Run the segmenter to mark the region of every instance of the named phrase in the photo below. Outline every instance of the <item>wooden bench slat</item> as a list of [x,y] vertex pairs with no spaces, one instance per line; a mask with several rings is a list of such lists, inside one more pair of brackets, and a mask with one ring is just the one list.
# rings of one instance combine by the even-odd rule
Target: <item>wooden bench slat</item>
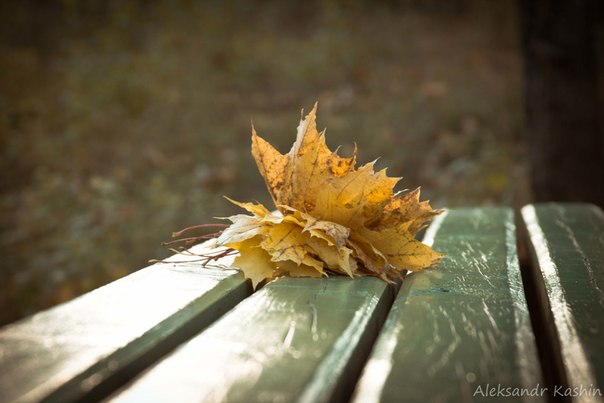
[[0,329],[0,402],[60,401],[65,402],[80,400],[87,396],[103,396],[132,376],[213,321],[231,307],[251,293],[251,285],[237,271],[218,268],[202,268],[195,264],[158,264],[141,270],[71,301]]
[[[554,347],[560,356],[557,362],[562,364],[561,375],[570,388],[585,388],[588,392],[598,390],[604,394],[604,212],[595,206],[587,204],[538,204],[525,206],[522,210],[522,216],[528,232],[533,266],[543,316]],[[602,396],[591,396],[587,393],[578,397],[577,401],[604,401]]]
[[510,388],[509,393],[525,388],[544,387],[518,265],[512,210],[500,208],[455,209],[437,218],[428,231],[424,240],[446,255],[439,268],[426,270],[408,276],[403,283],[361,378],[353,400],[360,402],[389,401],[448,401],[452,402],[486,400],[491,387]]
[[349,397],[369,350],[393,298],[393,287],[376,278],[353,279],[342,277],[332,277],[321,279],[299,278],[282,278],[272,282],[242,302],[218,321],[161,362],[110,400],[119,402],[152,401],[180,402],[217,401],[305,401],[309,402],[340,401]]

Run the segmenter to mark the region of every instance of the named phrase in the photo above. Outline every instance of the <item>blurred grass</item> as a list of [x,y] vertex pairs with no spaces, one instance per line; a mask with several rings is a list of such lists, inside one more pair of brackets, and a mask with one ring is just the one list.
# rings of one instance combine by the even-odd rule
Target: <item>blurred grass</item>
[[321,1],[290,4],[283,2],[99,1],[8,1],[0,4],[0,142],[1,146],[0,245],[2,256],[0,275],[0,323],[5,323],[73,297],[144,266],[147,260],[168,255],[160,245],[173,230],[236,212],[221,196],[271,203],[249,153],[250,117],[260,134],[286,152],[293,141],[302,106],[307,109],[319,100],[318,125],[328,128],[328,143],[348,154],[356,141],[361,163],[381,156],[380,166],[388,166],[390,175],[405,177],[402,187],[420,186],[436,207],[479,204],[518,204],[528,198],[522,134],[521,69],[516,2],[458,1],[341,2]]

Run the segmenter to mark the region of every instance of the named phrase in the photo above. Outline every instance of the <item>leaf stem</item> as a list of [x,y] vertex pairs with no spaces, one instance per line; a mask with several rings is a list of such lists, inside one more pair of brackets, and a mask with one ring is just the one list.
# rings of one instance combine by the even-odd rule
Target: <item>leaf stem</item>
[[229,226],[228,224],[210,223],[208,224],[201,224],[188,227],[181,230],[177,232],[173,232],[172,235],[173,238],[179,237],[185,233],[192,230],[200,228],[217,227],[221,228],[225,228]]

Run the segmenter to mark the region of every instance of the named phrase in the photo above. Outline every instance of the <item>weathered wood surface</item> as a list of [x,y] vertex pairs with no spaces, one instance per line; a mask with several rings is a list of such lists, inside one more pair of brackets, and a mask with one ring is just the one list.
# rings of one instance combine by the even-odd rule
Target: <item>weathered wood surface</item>
[[603,402],[604,398],[593,393],[597,390],[604,394],[604,213],[596,206],[585,204],[540,204],[525,206],[521,212],[528,232],[533,262],[532,268],[541,292],[540,305],[550,339],[554,341],[552,354],[560,354],[561,371],[564,390],[568,387],[579,392],[586,390],[581,396],[576,396],[576,401],[592,401]]
[[[350,279],[338,276],[326,279],[283,278],[272,282],[251,296],[250,284],[233,270],[204,269],[190,263],[152,266],[63,305],[0,329],[0,402],[52,401],[61,402],[100,400],[144,402],[161,401],[343,401],[351,397],[356,402],[389,401],[490,401],[497,397],[545,387],[537,355],[516,254],[513,215],[509,208],[455,209],[439,217],[428,230],[424,241],[447,255],[437,268],[408,276],[395,298],[395,287],[374,278]],[[604,213],[589,205],[536,205],[522,209],[533,253],[535,278],[541,281],[540,296],[550,339],[555,339],[559,365],[564,376],[563,386],[602,391],[604,368]],[[511,400],[544,401],[549,393],[539,396],[507,397]],[[575,400],[603,402],[602,397],[584,395]],[[159,360],[178,344],[193,337],[176,351]]]
[[230,401],[243,402],[256,401],[303,402],[346,401],[353,389],[357,378],[374,339],[392,301],[393,287],[376,278],[351,279],[341,276],[321,279],[297,278],[282,278],[272,282],[242,302],[217,322],[153,368],[110,400],[116,402],[169,402]]
[[146,268],[69,302],[7,326],[0,330],[0,402],[22,402],[47,401],[66,402],[96,399],[113,390],[157,359],[213,321],[231,307],[251,293],[251,284],[234,270],[202,268],[198,265],[181,263],[177,264],[159,264]]
[[[518,265],[512,210],[497,208],[453,210],[438,218],[429,229],[424,240],[446,256],[437,269],[430,269],[408,276],[402,285],[361,378],[353,400],[359,402],[393,401],[418,402],[450,402],[491,401],[487,389],[500,386],[511,393],[524,388],[544,387]],[[509,400],[522,400],[510,396]]]

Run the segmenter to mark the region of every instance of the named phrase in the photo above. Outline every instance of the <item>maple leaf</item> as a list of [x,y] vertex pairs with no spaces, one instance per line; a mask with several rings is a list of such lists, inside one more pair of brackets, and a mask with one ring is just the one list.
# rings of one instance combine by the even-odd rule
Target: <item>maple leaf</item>
[[401,276],[404,270],[417,271],[433,265],[443,256],[415,239],[415,234],[441,212],[432,209],[427,201],[420,201],[420,188],[406,193],[394,193],[393,189],[400,179],[386,176],[386,169],[375,171],[373,161],[356,169],[356,145],[352,158],[341,157],[326,146],[325,131],[318,133],[316,126],[316,105],[298,125],[296,140],[288,154],[281,154],[252,129],[252,154],[263,177],[277,210],[272,212],[260,204],[233,202],[252,215],[240,214],[228,218],[233,223],[221,233],[216,244],[237,250],[239,254],[233,264],[251,279],[254,287],[262,281],[284,275],[318,277],[325,276],[329,272],[345,274],[351,277],[371,275],[389,281]]

